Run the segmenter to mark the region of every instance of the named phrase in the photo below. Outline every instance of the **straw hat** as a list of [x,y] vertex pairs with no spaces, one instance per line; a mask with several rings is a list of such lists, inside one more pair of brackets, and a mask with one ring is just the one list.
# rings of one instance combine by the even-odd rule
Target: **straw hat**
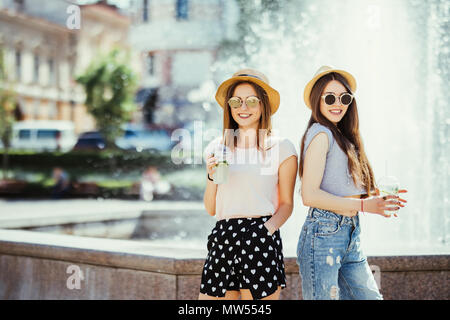
[[224,81],[218,88],[215,96],[216,100],[223,109],[227,102],[225,101],[227,92],[229,87],[236,82],[241,81],[246,81],[254,83],[258,85],[264,89],[268,96],[272,116],[276,112],[279,106],[280,102],[280,96],[278,92],[269,85],[268,78],[262,73],[258,71],[251,69],[242,69],[233,74],[233,76],[229,79]]
[[316,72],[313,78],[309,81],[305,87],[304,92],[304,101],[307,106],[307,107],[311,109],[310,100],[310,94],[313,87],[316,82],[323,76],[330,73],[337,73],[343,76],[347,81],[353,94],[356,90],[356,81],[354,77],[349,73],[343,70],[336,69],[332,67],[328,66],[321,66]]

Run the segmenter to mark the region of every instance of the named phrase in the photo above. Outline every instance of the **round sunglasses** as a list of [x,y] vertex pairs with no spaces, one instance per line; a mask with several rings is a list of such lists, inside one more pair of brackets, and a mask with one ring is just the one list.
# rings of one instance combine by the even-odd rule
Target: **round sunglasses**
[[[245,99],[245,101],[246,105],[250,108],[254,108],[258,106],[260,101],[260,99],[255,96],[250,96]],[[231,97],[228,101],[229,106],[232,108],[236,109],[242,106],[243,102],[243,101],[241,98],[237,97]]]
[[321,96],[324,100],[327,105],[331,105],[335,104],[338,99],[342,105],[346,106],[350,105],[353,99],[353,95],[352,95],[348,93],[343,93],[339,96],[337,96],[333,93],[327,93]]

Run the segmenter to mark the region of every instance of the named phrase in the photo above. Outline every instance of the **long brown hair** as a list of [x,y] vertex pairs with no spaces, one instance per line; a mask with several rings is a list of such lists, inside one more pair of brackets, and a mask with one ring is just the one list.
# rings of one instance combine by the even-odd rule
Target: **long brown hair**
[[[264,156],[267,149],[266,142],[266,138],[272,134],[271,114],[271,110],[268,95],[264,89],[255,83],[247,81],[237,81],[228,88],[225,101],[228,101],[232,97],[237,86],[241,84],[248,84],[252,86],[261,102],[262,108],[261,116],[259,120],[257,131],[257,148],[262,151]],[[234,134],[239,127],[238,123],[233,119],[230,106],[226,102],[224,106],[223,129],[223,136],[225,139],[225,144],[233,150],[237,145],[237,136]],[[262,131],[259,129],[266,129]]]
[[310,98],[312,114],[301,142],[301,150],[299,162],[299,177],[302,178],[303,170],[303,153],[306,135],[307,131],[314,123],[318,123],[330,129],[334,138],[339,146],[348,157],[348,170],[352,176],[354,184],[358,186],[358,180],[365,189],[369,197],[375,190],[374,175],[371,166],[365,153],[362,140],[359,129],[359,122],[356,99],[354,98],[352,102],[349,106],[343,118],[335,125],[324,116],[320,111],[320,107],[321,97],[326,86],[330,81],[335,80],[339,81],[346,89],[348,93],[352,93],[349,85],[345,78],[337,73],[330,73],[317,80],[311,91]]

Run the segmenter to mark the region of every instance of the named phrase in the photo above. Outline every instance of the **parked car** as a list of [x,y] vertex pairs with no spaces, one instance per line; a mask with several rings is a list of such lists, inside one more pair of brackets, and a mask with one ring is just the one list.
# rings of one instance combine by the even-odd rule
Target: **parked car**
[[100,132],[96,131],[88,131],[90,132],[85,132],[81,134],[80,135],[78,139],[78,140],[73,148],[73,150],[79,151],[80,150],[101,150],[105,149],[106,145],[105,141]]
[[69,121],[55,120],[28,120],[26,121],[21,121],[13,124],[13,132],[11,144],[11,149],[22,149],[40,151],[50,151],[59,150],[65,152],[71,150],[76,142],[76,136],[73,122]]
[[160,129],[155,130],[151,130],[136,128],[127,127],[125,130],[124,135],[116,139],[116,145],[120,148],[126,150],[145,151],[169,151],[173,147],[174,143],[171,139],[170,135],[164,130]]

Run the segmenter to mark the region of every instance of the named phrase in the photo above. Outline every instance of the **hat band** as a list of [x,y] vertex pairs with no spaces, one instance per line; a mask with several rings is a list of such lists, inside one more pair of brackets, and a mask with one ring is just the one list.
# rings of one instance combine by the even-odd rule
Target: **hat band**
[[264,80],[257,76],[249,74],[240,74],[236,76],[247,76],[256,78],[262,81],[264,81]]

